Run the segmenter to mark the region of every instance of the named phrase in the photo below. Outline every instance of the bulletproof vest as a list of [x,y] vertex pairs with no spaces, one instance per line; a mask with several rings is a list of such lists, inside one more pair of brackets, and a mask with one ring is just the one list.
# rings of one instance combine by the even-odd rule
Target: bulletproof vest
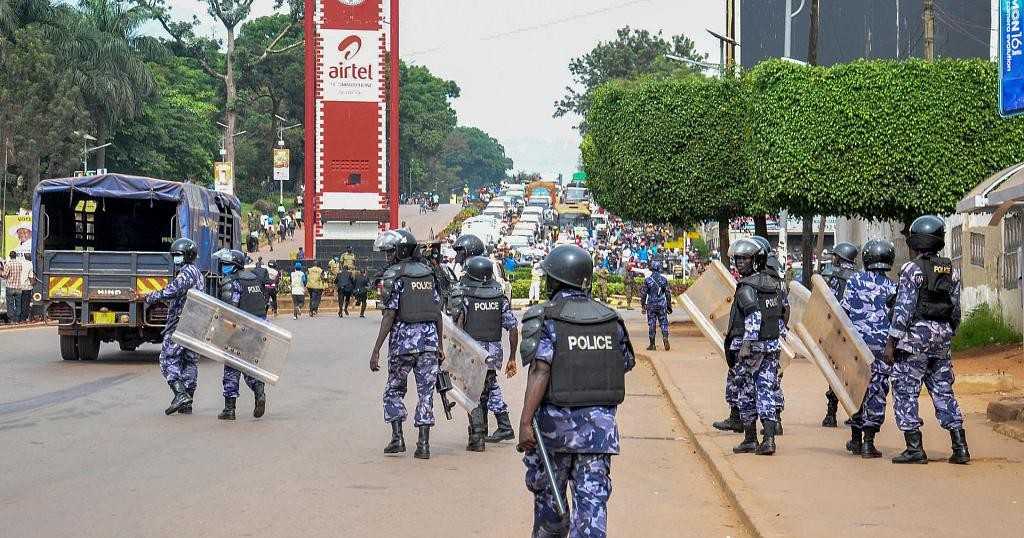
[[402,282],[402,294],[399,300],[398,320],[408,323],[439,321],[441,314],[441,305],[434,300],[435,289],[437,285],[432,268],[424,263],[416,261],[410,261],[400,264],[398,277]]
[[756,309],[761,313],[762,321],[759,333],[760,342],[778,339],[780,334],[779,322],[783,318],[784,312],[782,301],[782,293],[779,281],[767,273],[760,272],[739,280],[730,315],[729,328],[727,335],[727,340],[737,338],[742,339],[745,333],[745,317]]
[[256,275],[248,271],[243,271],[238,274],[236,279],[240,286],[240,295],[238,308],[250,314],[261,318],[266,316],[267,310],[267,302],[263,291],[262,282]]
[[505,298],[501,287],[495,281],[475,286],[463,286],[466,307],[465,318],[463,329],[476,340],[484,342],[496,342],[501,340],[502,332],[502,309]]
[[621,325],[621,320],[615,311],[587,297],[565,297],[552,301],[545,309],[545,319],[554,321],[556,337],[549,384],[545,398],[547,402],[563,407],[616,406],[624,400],[625,358],[619,346],[618,335]]
[[856,271],[844,267],[836,267],[829,276],[829,284],[834,293],[837,300],[842,300],[845,294],[845,290],[849,279],[853,277]]
[[954,289],[953,272],[951,260],[932,255],[923,255],[912,261],[924,272],[924,280],[919,290],[917,302],[913,318],[935,321],[948,322],[952,321],[954,310],[952,299],[952,293]]

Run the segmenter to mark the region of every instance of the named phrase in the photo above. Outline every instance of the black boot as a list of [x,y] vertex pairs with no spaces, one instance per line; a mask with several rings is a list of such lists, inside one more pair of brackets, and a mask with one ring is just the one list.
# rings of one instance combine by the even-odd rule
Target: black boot
[[892,462],[896,464],[928,464],[927,456],[923,449],[921,430],[904,431],[906,446],[906,450],[892,459]]
[[491,443],[497,443],[506,440],[511,440],[515,438],[515,434],[511,424],[508,412],[495,414],[497,425],[497,429],[490,435],[486,437],[486,442]]
[[962,428],[955,430],[950,430],[950,434],[952,443],[952,454],[948,460],[950,463],[959,464],[967,464],[971,458],[967,444],[965,430]]
[[236,397],[225,397],[225,406],[221,413],[218,415],[218,419],[225,420],[236,420],[235,407],[236,401]]
[[846,449],[853,454],[861,454],[863,446],[863,430],[860,428],[855,426],[851,426],[851,431],[852,433],[851,440],[847,442]]
[[713,423],[713,428],[724,431],[731,431],[741,433],[744,431],[742,423],[739,416],[739,411],[737,407],[734,406],[730,408],[730,414],[728,418],[721,421],[717,421]]
[[836,415],[838,406],[838,398],[830,391],[826,393],[827,403],[827,407],[826,414],[821,424],[824,427],[830,427],[834,428],[837,427],[837,419]]
[[182,382],[178,381],[169,384],[174,396],[169,406],[164,412],[167,416],[179,411],[183,407],[192,403],[192,399],[188,394],[187,390]]
[[776,424],[775,435],[778,436],[782,436],[783,434],[782,415],[783,409],[777,409],[777,416],[778,420]]
[[255,399],[255,404],[253,414],[254,418],[260,418],[264,415],[266,408],[266,402],[265,387],[264,383],[259,382],[253,390]]
[[650,350],[656,350],[655,342],[655,338],[653,336],[649,337],[649,346],[645,349]]
[[878,458],[882,456],[881,452],[877,450],[874,444],[874,440],[875,436],[878,431],[878,428],[870,427],[863,428],[863,441],[860,454],[862,458],[869,459]]
[[430,459],[429,435],[430,427],[429,425],[419,426],[419,436],[416,449],[414,455],[415,458],[422,459]]
[[669,340],[667,336],[666,335],[663,339],[664,348],[666,351],[670,350],[670,345]]
[[[178,414],[184,414],[188,415],[192,414],[193,410],[193,403],[188,404],[183,406],[179,409]],[[186,389],[189,397],[194,400],[195,387]]]
[[483,406],[479,406],[469,413],[468,440],[466,451],[484,452],[486,447],[485,440],[487,434],[487,411]]
[[756,420],[754,420],[744,425],[744,432],[745,436],[743,442],[739,445],[733,448],[733,453],[753,453],[758,449],[757,434]]
[[390,443],[385,448],[383,453],[387,454],[405,452],[406,450],[404,441],[403,424],[399,419],[390,423],[392,428],[392,437]]
[[755,452],[756,455],[773,455],[776,450],[775,437],[776,421],[766,420],[763,423],[763,440],[757,448]]

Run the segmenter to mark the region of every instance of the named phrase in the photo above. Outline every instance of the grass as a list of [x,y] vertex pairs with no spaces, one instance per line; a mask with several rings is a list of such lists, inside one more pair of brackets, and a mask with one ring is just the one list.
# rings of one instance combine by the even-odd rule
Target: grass
[[1022,336],[1020,332],[1005,321],[1000,313],[987,304],[981,304],[969,313],[962,322],[952,342],[952,348],[954,352],[980,347],[1005,344],[1016,344],[1021,342]]

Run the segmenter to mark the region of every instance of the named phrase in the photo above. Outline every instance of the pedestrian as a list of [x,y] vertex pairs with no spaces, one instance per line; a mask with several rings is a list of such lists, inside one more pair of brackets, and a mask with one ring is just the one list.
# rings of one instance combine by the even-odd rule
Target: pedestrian
[[891,242],[872,240],[865,244],[862,256],[864,271],[856,273],[848,282],[840,305],[849,317],[853,326],[874,356],[871,366],[871,377],[860,408],[851,418],[851,439],[846,446],[847,450],[864,458],[879,458],[881,454],[874,445],[874,438],[883,424],[891,370],[884,360],[883,355],[890,328],[891,308],[896,298],[896,284],[885,274],[892,269],[895,258],[895,247]]
[[19,303],[20,311],[20,317],[23,322],[31,322],[31,309],[33,289],[37,281],[31,259],[31,254],[26,252],[18,260],[22,267],[20,275],[20,291],[21,295]]
[[369,287],[369,279],[363,271],[357,269],[353,271],[353,296],[356,300],[356,304],[360,307],[360,318],[365,318],[365,312],[367,304],[367,299]]
[[384,420],[392,426],[392,439],[383,451],[387,454],[405,452],[403,426],[407,413],[403,400],[407,391],[408,373],[414,371],[418,399],[414,420],[419,435],[414,458],[430,459],[429,432],[434,423],[433,398],[437,375],[444,357],[441,339],[443,328],[441,301],[431,267],[415,256],[418,241],[409,231],[401,229],[385,231],[377,241],[378,249],[385,252],[390,265],[382,276],[382,303],[384,311],[379,333],[370,356],[370,371],[379,371],[379,353],[384,340],[388,338],[388,379],[383,395]]
[[963,415],[953,392],[954,377],[950,352],[951,341],[961,321],[960,296],[961,292],[959,271],[953,267],[951,260],[938,256],[945,243],[945,222],[932,214],[917,218],[911,225],[908,243],[913,259],[902,266],[899,275],[897,293],[889,335],[883,355],[885,362],[891,365],[895,414],[898,427],[904,432],[906,451],[892,459],[893,463],[928,463],[923,445],[918,405],[922,382],[928,390],[940,425],[950,433],[952,452],[949,463],[966,464],[971,460],[963,424]]
[[302,213],[302,209],[301,208],[297,208],[296,210],[295,208],[295,222],[298,228],[301,229],[303,225]]
[[307,282],[306,286],[310,297],[309,313],[310,317],[316,317],[318,314],[318,310],[325,286],[323,275],[323,270],[319,261],[313,260],[306,273]]
[[307,279],[306,274],[303,270],[302,262],[297,260],[294,264],[294,269],[290,275],[290,288],[293,306],[293,319],[298,319],[305,302],[306,286]]
[[328,272],[333,278],[337,276],[341,267],[340,260],[339,256],[333,256],[328,262]]
[[147,306],[159,301],[170,300],[165,327],[162,332],[163,340],[159,361],[162,374],[175,395],[164,414],[170,415],[176,412],[183,414],[191,414],[193,397],[197,386],[198,370],[198,357],[196,353],[172,341],[172,337],[185,304],[187,293],[191,288],[201,292],[205,292],[205,278],[194,263],[198,253],[198,246],[189,238],[180,238],[173,242],[170,249],[172,261],[177,269],[177,273],[173,280],[163,289],[146,295],[145,302]]
[[668,314],[672,312],[672,303],[671,290],[668,280],[661,274],[662,264],[659,260],[651,263],[652,274],[645,278],[641,293],[641,307],[647,315],[649,343],[647,350],[655,350],[656,324],[660,327],[663,339],[664,350],[669,350]]
[[16,252],[10,251],[8,261],[1,266],[0,271],[0,275],[3,279],[5,288],[5,296],[9,322],[15,324],[24,321],[21,316],[21,301],[22,297],[21,288],[22,279],[21,274],[23,267]]
[[346,247],[345,252],[341,255],[340,260],[340,266],[348,268],[351,272],[351,270],[355,269],[355,264],[356,258],[352,250],[352,247],[348,246],[350,247]]
[[[837,301],[843,298],[848,281],[856,274],[856,260],[860,250],[857,246],[847,242],[843,242],[834,246],[832,250],[832,263],[831,270],[826,278],[829,287],[832,291]],[[833,390],[829,387],[826,392],[826,401],[827,405],[825,417],[822,422],[822,427],[837,427],[837,421],[838,399]]]
[[355,290],[354,285],[355,283],[352,271],[346,267],[342,267],[335,277],[335,283],[339,307],[338,316],[342,317],[345,315],[349,315],[348,310],[348,305]]
[[[608,303],[608,283],[610,274],[606,263],[602,263],[594,272],[596,281],[597,295],[601,302]],[[607,260],[601,260],[604,262]]]
[[[497,373],[502,367],[503,360],[502,339],[502,328],[509,333],[510,349],[506,374],[510,379],[516,374],[515,353],[519,340],[518,321],[512,312],[511,305],[500,284],[494,278],[492,262],[484,256],[475,256],[466,260],[466,274],[453,290],[450,303],[453,320],[487,352],[486,363],[487,371],[478,406],[469,413],[469,435],[467,451],[485,451],[485,442],[495,443],[516,438],[509,417],[509,409],[497,380]],[[492,434],[488,435],[488,412],[495,414],[497,428]]]
[[[559,245],[544,259],[543,265],[550,302],[529,308],[523,318],[520,354],[524,365],[530,368],[520,424],[519,450],[524,451],[525,479],[527,488],[534,496],[533,536],[607,537],[607,504],[612,491],[611,458],[621,450],[615,415],[617,407],[625,398],[625,374],[636,365],[628,335],[622,320],[615,311],[588,297],[594,265],[589,254],[573,245]],[[544,461],[536,447],[539,441],[543,442],[548,453],[556,490],[564,493],[571,480],[575,514],[559,517]]]
[[264,290],[267,296],[269,307],[276,319],[278,314],[278,305],[277,298],[280,281],[280,271],[277,270],[275,262],[270,262],[266,268],[267,276],[264,282]]
[[635,279],[637,275],[635,271],[636,265],[631,259],[623,265],[623,275],[624,291],[627,303],[626,308],[627,310],[631,309],[631,303],[636,292],[637,285]]
[[[222,281],[219,292],[219,300],[261,319],[266,319],[267,311],[267,301],[264,291],[264,283],[258,275],[245,269],[246,256],[240,251],[223,249],[214,254],[214,259],[219,262]],[[240,391],[239,383],[242,372],[225,363],[223,370],[222,384],[225,407],[217,417],[221,420],[236,420],[236,401]],[[253,391],[255,401],[253,415],[256,419],[262,417],[266,409],[266,400],[265,385],[263,381],[246,373],[244,377],[246,385]]]

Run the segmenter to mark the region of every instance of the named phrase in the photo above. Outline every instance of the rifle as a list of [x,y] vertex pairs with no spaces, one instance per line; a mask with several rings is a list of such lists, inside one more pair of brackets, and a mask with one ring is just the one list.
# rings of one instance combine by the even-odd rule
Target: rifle
[[453,389],[450,373],[445,370],[443,370],[438,373],[436,383],[436,389],[441,398],[445,415],[448,420],[452,420],[453,417],[451,411],[456,404],[448,400],[448,392]]

